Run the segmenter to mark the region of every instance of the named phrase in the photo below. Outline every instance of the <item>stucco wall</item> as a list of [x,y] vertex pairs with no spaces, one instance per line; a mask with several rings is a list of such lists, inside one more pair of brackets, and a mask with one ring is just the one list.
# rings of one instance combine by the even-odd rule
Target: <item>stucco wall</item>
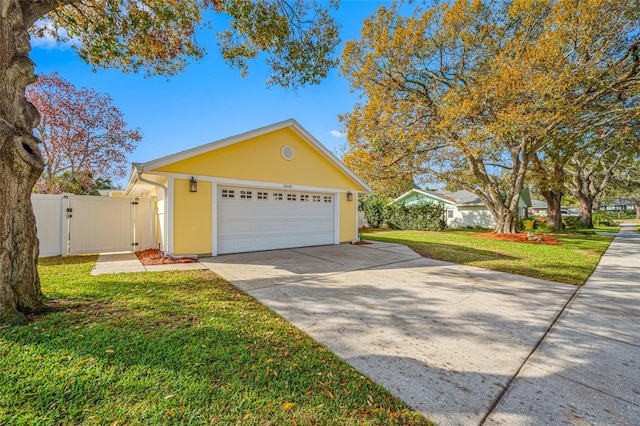
[[174,234],[174,255],[195,254],[210,254],[212,247],[212,182],[198,181],[198,192],[189,192],[189,179],[174,179],[174,216],[173,220]]
[[480,227],[490,229],[495,227],[495,219],[488,209],[481,206],[466,207],[460,206],[453,209],[454,213],[454,218],[447,218],[447,226],[451,228],[466,227],[468,226],[473,227]]
[[348,201],[346,192],[340,195],[340,242],[349,242],[354,241],[357,237],[357,232],[358,232],[356,223],[357,207],[356,195],[354,193],[352,201]]

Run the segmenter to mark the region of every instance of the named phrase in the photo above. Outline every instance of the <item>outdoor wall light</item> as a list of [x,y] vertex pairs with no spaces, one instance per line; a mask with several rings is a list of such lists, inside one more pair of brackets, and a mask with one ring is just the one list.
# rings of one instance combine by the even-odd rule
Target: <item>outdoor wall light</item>
[[347,197],[347,201],[353,201],[353,193],[350,191],[348,191],[346,195]]
[[192,192],[197,192],[197,182],[192,176],[190,180],[189,191]]

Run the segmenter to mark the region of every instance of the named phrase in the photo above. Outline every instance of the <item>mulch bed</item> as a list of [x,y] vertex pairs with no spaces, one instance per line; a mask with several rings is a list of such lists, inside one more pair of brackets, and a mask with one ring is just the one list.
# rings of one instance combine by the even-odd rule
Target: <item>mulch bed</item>
[[156,249],[149,249],[145,250],[139,251],[134,252],[143,265],[147,266],[152,265],[170,264],[189,263],[195,263],[196,260],[189,258],[182,258],[178,259],[171,257],[162,257],[160,251]]
[[354,245],[367,245],[372,244],[371,242],[363,241],[360,241],[352,243]]
[[536,239],[541,239],[541,241],[533,240],[529,240],[527,233],[509,234],[482,233],[475,235],[476,237],[490,239],[506,241],[519,242],[539,244],[556,245],[562,244],[553,237],[539,234],[534,234]]

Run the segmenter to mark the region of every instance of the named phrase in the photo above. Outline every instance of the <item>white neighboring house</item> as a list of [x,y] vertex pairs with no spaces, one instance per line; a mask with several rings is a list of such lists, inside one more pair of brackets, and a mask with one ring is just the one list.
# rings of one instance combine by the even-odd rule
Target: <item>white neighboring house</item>
[[[445,207],[446,213],[446,223],[448,228],[471,227],[477,227],[490,229],[495,227],[496,223],[494,217],[477,195],[469,191],[464,190],[452,192],[444,191],[439,192],[426,190],[412,189],[394,200],[389,204],[408,205],[428,202],[441,204]],[[525,217],[527,213],[527,209],[531,204],[529,191],[526,187],[520,197],[519,206],[519,215]]]

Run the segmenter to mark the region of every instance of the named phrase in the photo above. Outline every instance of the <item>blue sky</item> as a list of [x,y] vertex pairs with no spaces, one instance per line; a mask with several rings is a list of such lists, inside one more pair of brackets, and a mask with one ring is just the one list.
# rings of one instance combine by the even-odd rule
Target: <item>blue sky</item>
[[[277,87],[266,88],[267,70],[260,60],[254,62],[247,77],[241,78],[237,69],[232,69],[223,61],[216,47],[214,31],[201,31],[197,36],[200,42],[207,47],[208,55],[199,62],[190,64],[185,71],[167,81],[166,77],[145,78],[141,75],[125,74],[115,70],[99,70],[95,73],[70,48],[44,40],[33,39],[32,59],[36,62],[36,74],[58,72],[61,77],[79,87],[88,87],[111,96],[114,105],[123,112],[129,127],[141,129],[143,139],[128,159],[134,162],[144,162],[196,146],[291,118],[295,119],[329,149],[336,154],[347,140],[338,133],[341,128],[337,115],[350,112],[359,96],[350,92],[346,80],[335,70],[319,85],[302,88],[295,92]],[[380,4],[390,5],[390,1],[343,0],[340,9],[333,14],[342,25],[341,40],[357,39],[364,19],[372,14]]]

